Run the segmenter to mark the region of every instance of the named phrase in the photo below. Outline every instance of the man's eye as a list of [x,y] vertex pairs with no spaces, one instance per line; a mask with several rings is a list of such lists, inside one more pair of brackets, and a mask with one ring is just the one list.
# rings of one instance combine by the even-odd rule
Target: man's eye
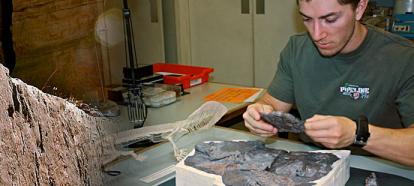
[[312,19],[308,18],[303,18],[304,23],[305,22],[308,22]]
[[329,18],[325,19],[327,23],[333,23],[337,21],[337,18]]

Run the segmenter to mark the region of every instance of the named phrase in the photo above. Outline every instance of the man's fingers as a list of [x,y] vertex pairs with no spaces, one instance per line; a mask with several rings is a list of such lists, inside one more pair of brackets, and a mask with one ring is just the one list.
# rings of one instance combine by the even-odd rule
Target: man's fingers
[[249,127],[250,132],[255,135],[263,137],[269,137],[275,135],[274,133],[269,133],[265,131],[259,131],[261,130],[257,131],[254,131],[257,129],[250,129]]
[[[253,130],[257,128],[263,130],[267,131],[271,131],[272,129],[270,127],[266,128],[266,125],[264,128],[259,126],[259,127],[256,126],[259,121],[260,123],[260,115],[252,109],[249,110],[251,111],[246,111],[243,115],[243,119],[244,117],[246,127],[247,127]],[[257,113],[257,117],[255,117],[256,115]]]
[[260,130],[262,131],[273,132],[275,128],[271,125],[260,120],[253,120],[252,118],[248,118],[246,119],[245,120],[246,124],[248,124],[254,129]]
[[272,107],[269,105],[263,105],[263,107],[261,113],[266,113],[264,114],[272,112],[274,110],[273,107]]
[[274,133],[270,133],[264,132],[266,133],[260,132],[259,132],[249,129],[252,134],[263,137],[268,137],[276,135]]
[[262,133],[273,133],[275,130],[275,128],[269,124],[265,123],[261,121],[253,121],[245,120],[245,126],[251,130]]
[[313,138],[322,138],[333,137],[334,135],[331,130],[306,130],[305,133],[309,136]]
[[334,122],[330,121],[330,118],[332,117],[325,117],[324,119],[320,118],[312,120],[308,119],[305,123],[304,126],[306,130],[326,130],[332,127],[332,123]]
[[316,142],[320,143],[326,147],[331,148],[339,148],[347,146],[352,144],[353,139],[355,131],[355,124],[353,124],[353,121],[345,117],[333,116],[315,116],[310,119],[306,120],[305,125],[305,133]]
[[332,127],[328,124],[330,123],[324,122],[310,122],[306,121],[304,125],[306,131],[307,130],[326,130],[330,128]]
[[249,107],[245,113],[244,112],[243,117],[245,120],[249,118],[253,118],[255,120],[260,120],[260,116],[259,112],[261,111],[259,111],[255,108],[254,108],[251,106],[249,106]]
[[265,131],[260,129],[256,129],[256,128],[250,126],[250,128],[246,126],[249,130],[257,134],[273,135],[277,134],[276,133],[272,131],[273,132]]
[[326,119],[330,117],[331,116],[321,115],[315,114],[317,115],[312,116],[312,117],[307,119],[306,122],[313,122]]
[[320,143],[330,143],[331,141],[331,139],[330,138],[320,137],[316,137],[318,138],[313,138],[312,137],[313,141]]
[[251,118],[246,118],[245,120],[245,124],[246,128],[247,128],[251,131],[257,134],[273,135],[277,133],[277,129],[275,128],[271,125],[262,121],[261,120],[257,121]]
[[263,137],[267,137],[275,135],[277,133],[277,129],[275,128],[271,125],[262,121],[261,118],[260,113],[268,113],[274,110],[271,106],[262,104],[253,104],[248,106],[247,110],[243,115],[243,117],[245,121],[245,125],[251,132],[255,134]]
[[[250,116],[256,120],[260,120],[260,113],[269,113],[273,111],[273,107],[269,106],[271,105],[257,104],[252,104],[254,105],[249,105],[246,112],[243,115],[243,116],[246,120],[246,117]],[[249,115],[245,117],[245,114],[247,114]]]

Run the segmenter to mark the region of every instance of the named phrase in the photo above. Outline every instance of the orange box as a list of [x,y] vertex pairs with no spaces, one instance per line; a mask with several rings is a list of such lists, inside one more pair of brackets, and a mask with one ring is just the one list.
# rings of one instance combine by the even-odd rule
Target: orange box
[[162,74],[164,79],[164,83],[167,84],[182,84],[184,89],[192,87],[203,83],[208,82],[209,76],[210,73],[214,71],[214,69],[212,68],[195,66],[181,65],[177,64],[173,64],[155,63],[157,64],[153,64],[153,70],[154,74]]

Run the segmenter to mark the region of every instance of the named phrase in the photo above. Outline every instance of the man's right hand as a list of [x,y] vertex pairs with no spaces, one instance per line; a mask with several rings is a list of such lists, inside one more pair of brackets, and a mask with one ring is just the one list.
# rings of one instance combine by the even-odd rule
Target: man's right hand
[[249,105],[246,111],[243,115],[243,117],[245,121],[245,126],[254,134],[263,137],[269,137],[274,135],[277,133],[277,129],[270,124],[265,122],[261,120],[260,113],[268,113],[274,111],[273,107],[259,103],[254,103],[256,104]]

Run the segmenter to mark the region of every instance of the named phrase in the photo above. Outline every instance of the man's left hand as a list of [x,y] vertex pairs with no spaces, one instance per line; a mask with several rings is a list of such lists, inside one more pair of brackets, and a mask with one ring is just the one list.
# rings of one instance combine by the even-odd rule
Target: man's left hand
[[345,117],[335,116],[318,115],[314,115],[314,116],[306,120],[305,125],[305,132],[310,138],[316,142],[320,143],[328,148],[334,149],[339,148],[346,147],[354,143],[355,136],[356,126],[355,122],[350,119]]

